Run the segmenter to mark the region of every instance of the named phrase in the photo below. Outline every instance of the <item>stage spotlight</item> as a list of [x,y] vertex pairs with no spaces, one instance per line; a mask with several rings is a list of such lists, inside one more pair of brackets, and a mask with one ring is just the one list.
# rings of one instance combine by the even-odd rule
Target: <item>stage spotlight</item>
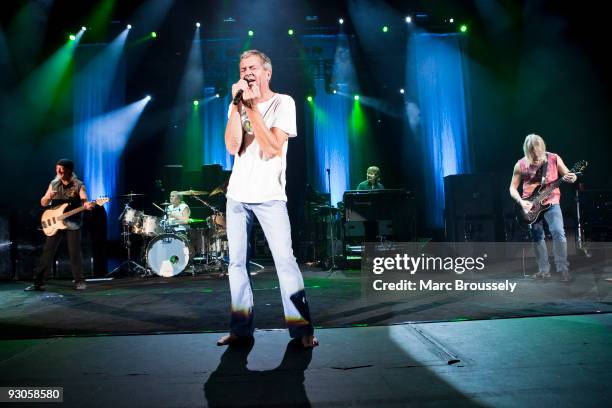
[[460,26],[460,31],[464,33],[467,32],[468,28],[467,25],[464,24]]
[[407,23],[411,23],[412,21],[412,20],[411,16],[407,16],[405,19],[406,24]]
[[449,21],[449,23],[454,23],[454,18],[450,18]]
[[157,38],[157,34],[154,30],[153,33],[152,31],[150,35],[151,37],[152,38]]
[[86,31],[88,29],[84,26],[82,26],[81,29],[82,31]]
[[354,95],[354,99],[355,101],[359,101],[360,97],[359,95]]
[[253,30],[249,30],[248,32],[248,36],[251,37],[253,37],[254,33],[254,32]]
[[72,35],[69,35],[69,39],[70,41],[74,41],[76,40],[76,36],[74,34],[70,34]]
[[288,35],[291,36],[293,36],[294,32],[294,31],[293,29],[289,29],[288,31]]
[[215,96],[216,98],[220,98],[220,94],[218,93],[216,93]]
[[313,97],[310,95],[308,95],[306,99],[307,99],[308,102],[312,102],[313,101]]
[[150,101],[152,99],[151,95],[146,95],[145,98],[146,101]]
[[383,26],[382,31],[382,32],[387,33],[389,30],[388,26]]
[[129,30],[133,29],[132,28],[132,25],[130,24],[129,24],[125,27]]
[[405,92],[406,91],[402,88],[399,90],[400,94],[404,94]]
[[333,94],[336,94],[337,92],[337,91],[335,88],[333,91]]
[[200,22],[197,22],[196,24],[196,28],[197,26],[198,28],[201,26]]
[[199,105],[199,101],[198,100],[194,100],[193,103],[194,106],[198,106]]
[[340,18],[338,21],[340,25],[341,23],[341,26],[344,22],[343,18]]

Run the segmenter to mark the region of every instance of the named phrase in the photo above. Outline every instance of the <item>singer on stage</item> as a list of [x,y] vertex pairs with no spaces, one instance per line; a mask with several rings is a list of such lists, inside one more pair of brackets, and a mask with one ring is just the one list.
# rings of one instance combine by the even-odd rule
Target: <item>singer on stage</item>
[[255,215],[261,225],[270,248],[278,275],[286,323],[292,338],[300,338],[304,347],[314,347],[319,344],[315,337],[304,289],[304,283],[292,249],[290,226],[286,205],[285,178],[288,138],[297,136],[295,102],[290,96],[273,92],[269,86],[272,74],[271,60],[263,53],[257,50],[249,50],[241,54],[239,64],[240,78],[232,87],[233,102],[230,106],[225,134],[226,149],[235,157],[227,192],[227,233],[229,249],[229,277],[231,296],[231,317],[229,334],[219,339],[217,345],[225,345],[253,335],[253,296],[248,268],[248,237]]

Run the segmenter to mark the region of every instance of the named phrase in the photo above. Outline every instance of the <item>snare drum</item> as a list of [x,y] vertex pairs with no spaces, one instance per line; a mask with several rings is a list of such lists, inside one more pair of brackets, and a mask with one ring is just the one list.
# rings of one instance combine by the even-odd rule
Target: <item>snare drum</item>
[[181,235],[175,234],[161,234],[151,240],[146,249],[146,258],[147,264],[155,274],[164,277],[170,277],[175,276],[184,271],[192,258],[192,253],[190,249],[189,242],[187,238]]

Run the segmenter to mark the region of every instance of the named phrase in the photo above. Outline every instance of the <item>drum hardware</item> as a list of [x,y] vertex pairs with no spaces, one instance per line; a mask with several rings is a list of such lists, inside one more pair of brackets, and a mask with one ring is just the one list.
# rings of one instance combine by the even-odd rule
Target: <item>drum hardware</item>
[[[130,206],[133,198],[145,194],[131,193],[120,196],[128,200],[119,218],[123,230],[122,235],[123,245],[127,251],[127,260],[108,274],[110,275],[120,270],[141,276],[173,277],[190,270],[194,276],[198,264],[203,272],[219,272],[224,276],[227,272],[228,258],[229,254],[225,228],[225,218],[224,213],[200,197],[209,193],[203,191],[195,190],[180,191],[179,194],[190,196],[197,200],[212,211],[212,215],[206,218],[190,218],[185,222],[171,224],[168,218],[168,207],[172,204],[168,202],[151,204],[164,214],[161,216],[149,215]],[[142,250],[137,255],[132,255],[134,238],[132,234],[142,237],[143,243]],[[219,188],[215,195],[224,191]],[[261,265],[254,265],[263,270]]]

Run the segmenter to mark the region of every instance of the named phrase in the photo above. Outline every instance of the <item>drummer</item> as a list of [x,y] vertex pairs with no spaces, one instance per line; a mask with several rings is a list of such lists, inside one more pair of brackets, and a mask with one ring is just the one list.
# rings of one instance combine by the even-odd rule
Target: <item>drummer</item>
[[166,213],[168,217],[168,224],[174,231],[179,232],[186,232],[188,225],[190,217],[190,209],[188,205],[183,201],[181,195],[176,191],[172,191],[170,194],[170,205],[166,209]]

